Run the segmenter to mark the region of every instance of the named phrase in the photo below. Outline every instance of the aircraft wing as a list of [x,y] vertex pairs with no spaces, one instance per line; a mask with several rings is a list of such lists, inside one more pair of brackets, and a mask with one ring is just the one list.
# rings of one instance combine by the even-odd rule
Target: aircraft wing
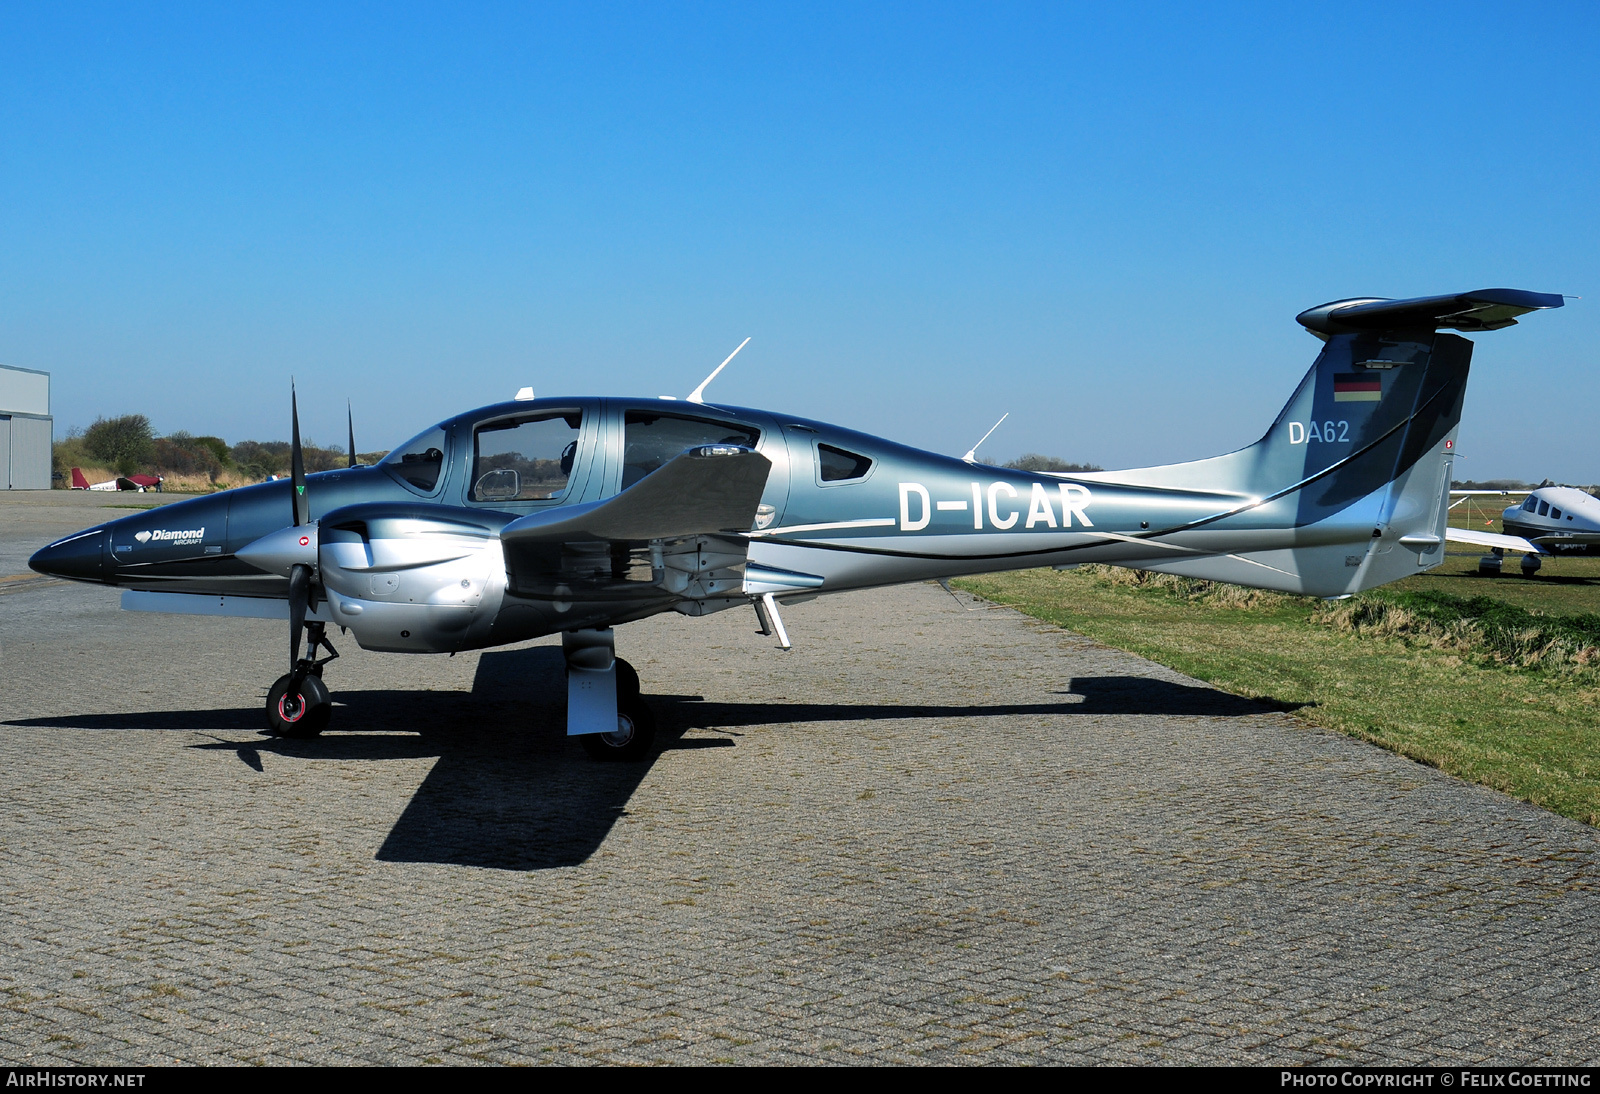
[[523,517],[506,526],[500,534],[508,571],[517,587],[537,586],[558,567],[563,544],[604,542],[626,545],[707,535],[733,535],[751,530],[771,466],[765,457],[744,447],[718,444],[689,449],[623,492],[602,501],[557,507]]
[[1465,543],[1477,546],[1531,554],[1542,553],[1539,547],[1525,538],[1503,534],[1450,527],[1446,529],[1446,538],[1447,542]]

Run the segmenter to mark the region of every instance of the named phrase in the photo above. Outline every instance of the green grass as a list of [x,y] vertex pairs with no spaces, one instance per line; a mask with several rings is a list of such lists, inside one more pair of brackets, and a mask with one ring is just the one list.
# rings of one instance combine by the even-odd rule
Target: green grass
[[[1577,589],[1520,578],[1470,578],[1465,591],[1493,594],[1477,601],[1438,592],[1452,576],[1410,578],[1377,593],[1331,606],[1318,601],[1092,566],[1075,571],[1036,570],[978,577],[959,582],[967,590],[1084,635],[1146,657],[1240,695],[1298,708],[1296,715],[1590,824],[1600,822],[1600,672],[1586,662],[1585,635],[1600,634],[1600,618],[1584,618],[1593,594],[1587,584]],[[1526,636],[1534,630],[1568,643],[1559,649]],[[1565,613],[1539,616],[1547,604],[1564,605]]]
[[1600,556],[1545,557],[1536,577],[1524,578],[1519,568],[1519,556],[1507,554],[1500,577],[1484,577],[1477,573],[1478,559],[1483,552],[1471,550],[1464,545],[1451,545],[1444,562],[1437,568],[1397,582],[1385,588],[1410,592],[1422,591],[1441,592],[1464,598],[1487,595],[1522,608],[1555,614],[1586,613],[1600,614]]

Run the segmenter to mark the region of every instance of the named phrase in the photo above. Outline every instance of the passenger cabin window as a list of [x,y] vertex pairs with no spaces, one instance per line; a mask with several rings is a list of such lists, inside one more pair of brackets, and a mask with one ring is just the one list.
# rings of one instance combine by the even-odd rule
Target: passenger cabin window
[[402,482],[424,493],[432,493],[436,487],[443,467],[446,436],[443,426],[438,426],[426,431],[394,450],[380,462],[380,466]]
[[870,458],[826,444],[819,444],[817,448],[820,477],[823,482],[839,482],[863,478],[871,468],[872,462]]
[[625,415],[624,449],[621,488],[626,489],[646,477],[689,448],[707,444],[731,444],[754,449],[760,439],[760,430],[737,423],[694,418],[644,411],[628,411]]
[[546,500],[558,497],[566,490],[573,468],[581,423],[580,410],[520,416],[483,423],[475,429],[472,501],[513,501]]
[[1558,508],[1553,507],[1551,511],[1551,517],[1555,520],[1560,520],[1562,516],[1562,511]]
[[1549,504],[1545,501],[1541,501],[1539,505],[1538,516],[1547,516],[1549,509]]

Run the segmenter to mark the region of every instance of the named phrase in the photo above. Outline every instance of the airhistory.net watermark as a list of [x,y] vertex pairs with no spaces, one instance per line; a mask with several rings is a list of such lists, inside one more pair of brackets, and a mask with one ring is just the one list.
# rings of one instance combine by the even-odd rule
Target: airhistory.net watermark
[[142,1071],[86,1071],[41,1068],[37,1069],[7,1069],[5,1087],[22,1089],[55,1088],[142,1088],[147,1074]]

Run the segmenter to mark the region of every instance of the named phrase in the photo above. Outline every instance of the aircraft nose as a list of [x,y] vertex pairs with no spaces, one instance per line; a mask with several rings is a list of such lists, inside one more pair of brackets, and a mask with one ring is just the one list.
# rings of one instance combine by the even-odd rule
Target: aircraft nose
[[106,548],[109,538],[105,528],[101,527],[78,533],[42,548],[29,559],[29,566],[35,571],[55,577],[81,581],[104,582],[106,574]]

